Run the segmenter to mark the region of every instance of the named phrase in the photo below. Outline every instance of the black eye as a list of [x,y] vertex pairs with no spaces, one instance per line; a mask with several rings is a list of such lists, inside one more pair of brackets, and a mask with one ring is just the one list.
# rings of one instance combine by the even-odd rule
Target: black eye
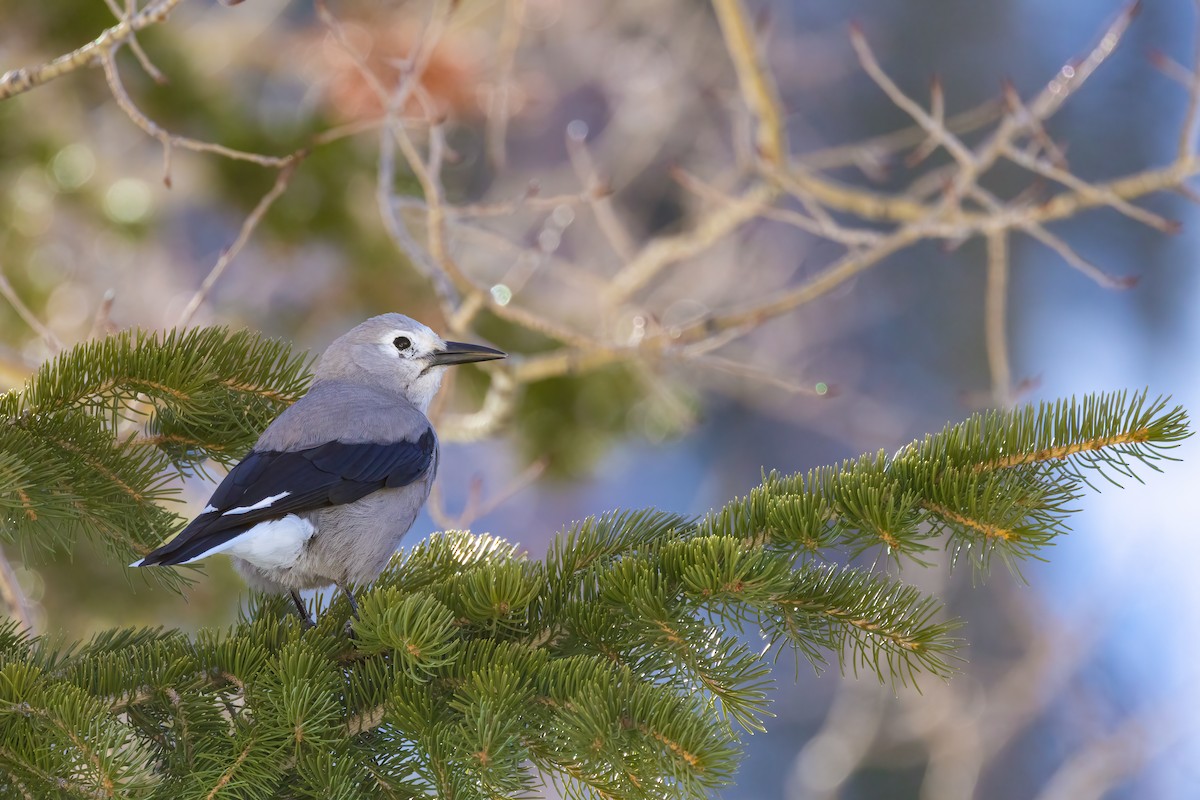
[[408,337],[402,336],[398,336],[392,341],[398,351],[402,352],[409,349],[411,346],[411,341]]

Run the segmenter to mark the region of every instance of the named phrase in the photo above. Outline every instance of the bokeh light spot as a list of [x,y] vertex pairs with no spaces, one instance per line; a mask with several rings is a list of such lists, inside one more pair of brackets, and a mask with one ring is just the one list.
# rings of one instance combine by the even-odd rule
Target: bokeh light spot
[[59,188],[65,191],[74,191],[86,184],[94,176],[96,163],[93,152],[88,146],[78,143],[73,143],[61,149],[53,158],[50,166],[52,175]]
[[587,123],[579,119],[575,119],[568,123],[566,130],[567,136],[572,140],[581,142],[586,140],[589,130]]
[[512,291],[506,284],[497,284],[492,286],[490,291],[492,296],[496,303],[502,306],[506,306],[512,299]]
[[104,206],[106,214],[115,221],[128,224],[143,221],[150,213],[152,201],[152,194],[146,182],[132,178],[122,178],[111,185],[104,198]]

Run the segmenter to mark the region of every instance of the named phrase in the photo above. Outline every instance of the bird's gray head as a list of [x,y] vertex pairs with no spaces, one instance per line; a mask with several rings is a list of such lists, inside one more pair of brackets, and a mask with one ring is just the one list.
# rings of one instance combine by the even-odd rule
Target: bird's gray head
[[396,313],[388,313],[367,320],[333,342],[318,361],[314,376],[316,381],[341,381],[370,386],[400,395],[424,412],[439,388],[445,368],[451,365],[503,358],[505,353],[486,346],[445,341],[428,327],[406,316]]

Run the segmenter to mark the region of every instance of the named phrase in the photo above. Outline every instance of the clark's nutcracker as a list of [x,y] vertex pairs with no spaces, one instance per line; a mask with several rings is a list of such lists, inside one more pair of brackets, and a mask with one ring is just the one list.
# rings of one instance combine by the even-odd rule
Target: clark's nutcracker
[[289,592],[304,620],[309,620],[298,590],[335,584],[344,591],[357,612],[348,583],[369,583],[378,577],[427,500],[438,463],[438,440],[425,414],[447,366],[506,357],[504,352],[480,345],[444,341],[427,326],[393,312],[369,319],[333,342],[316,365],[312,388],[268,427],[248,455],[229,472],[198,517],[171,540],[131,566],[187,564],[220,552],[231,556],[235,568],[252,587],[269,592]]

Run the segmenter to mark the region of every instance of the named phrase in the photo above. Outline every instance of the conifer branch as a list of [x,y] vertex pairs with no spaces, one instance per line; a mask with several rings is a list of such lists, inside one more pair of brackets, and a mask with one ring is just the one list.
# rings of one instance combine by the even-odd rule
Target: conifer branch
[[[770,665],[738,636],[757,629],[777,653],[785,645],[818,667],[835,656],[840,666],[903,684],[954,671],[957,621],[943,619],[940,602],[890,577],[828,560],[876,546],[916,558],[940,535],[986,570],[992,551],[1007,558],[1031,556],[1060,532],[1085,472],[1132,474],[1139,465],[1155,467],[1188,432],[1186,412],[1144,393],[1100,395],[1027,409],[978,415],[888,455],[875,454],[795,476],[767,475],[760,488],[698,520],[655,511],[617,512],[583,521],[563,531],[540,562],[500,538],[453,531],[433,536],[400,557],[362,597],[351,640],[343,633],[351,611],[343,598],[333,600],[313,630],[305,630],[280,598],[260,598],[236,626],[189,640],[176,632],[118,629],[66,650],[0,625],[0,793],[138,797],[161,791],[216,798],[244,792],[489,798],[530,792],[541,774],[580,793],[617,798],[705,797],[727,784],[737,765],[742,732],[764,730],[769,711]],[[279,344],[216,329],[169,335],[127,334],[63,353],[22,390],[0,398],[0,499],[9,511],[8,539],[64,542],[64,533],[100,535],[119,554],[145,544],[131,524],[169,527],[176,518],[158,507],[173,477],[253,436],[306,381],[306,363]],[[144,433],[117,438],[117,428],[144,401],[153,415]]]
[[[292,354],[286,344],[248,333],[212,328],[164,334],[127,332],[78,345],[44,364],[23,388],[0,396],[0,507],[12,512],[0,532],[4,540],[17,542],[24,550],[66,548],[80,534],[96,538],[123,561],[146,553],[173,532],[183,520],[160,505],[177,492],[175,479],[204,468],[206,459],[228,464],[246,451],[267,423],[302,392],[308,383],[308,359]],[[180,574],[163,571],[158,578],[177,584]]]

